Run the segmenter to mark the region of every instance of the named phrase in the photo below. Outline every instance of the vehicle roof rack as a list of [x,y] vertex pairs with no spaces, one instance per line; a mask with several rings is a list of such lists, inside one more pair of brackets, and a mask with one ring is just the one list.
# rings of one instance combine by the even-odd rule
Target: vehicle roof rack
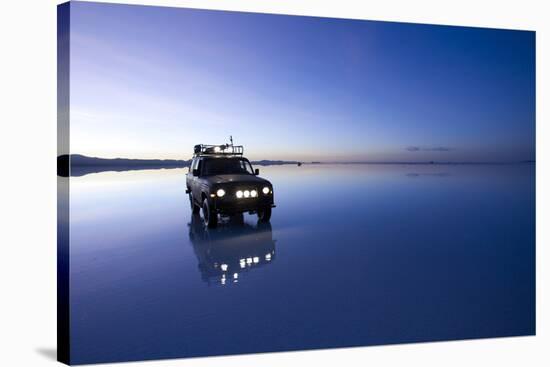
[[222,145],[213,145],[199,144],[194,146],[194,156],[242,156],[244,153],[244,147],[241,145],[224,144]]

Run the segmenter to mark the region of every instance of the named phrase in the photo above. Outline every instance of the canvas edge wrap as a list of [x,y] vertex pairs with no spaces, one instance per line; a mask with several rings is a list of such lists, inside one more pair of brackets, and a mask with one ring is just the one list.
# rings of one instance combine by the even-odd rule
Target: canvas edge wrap
[[70,146],[70,3],[66,2],[57,6],[57,361],[70,365],[70,305],[69,288],[70,281],[69,262],[69,196],[70,164],[69,160]]

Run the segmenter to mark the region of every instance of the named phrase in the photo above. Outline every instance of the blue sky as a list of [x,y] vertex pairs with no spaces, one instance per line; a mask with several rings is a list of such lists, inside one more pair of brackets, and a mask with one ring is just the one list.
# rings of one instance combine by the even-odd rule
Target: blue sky
[[224,143],[231,134],[251,159],[285,159],[339,161],[502,161],[535,159],[535,32],[408,24],[139,6],[73,2],[71,10],[71,152],[93,156],[110,157],[188,159],[196,143]]

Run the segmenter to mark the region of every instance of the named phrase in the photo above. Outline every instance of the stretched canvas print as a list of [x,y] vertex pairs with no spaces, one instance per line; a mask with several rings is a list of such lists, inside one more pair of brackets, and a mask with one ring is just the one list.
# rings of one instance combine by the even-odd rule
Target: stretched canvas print
[[58,6],[58,356],[63,363],[79,364],[530,335],[535,335],[535,31],[493,29],[83,2],[69,2]]

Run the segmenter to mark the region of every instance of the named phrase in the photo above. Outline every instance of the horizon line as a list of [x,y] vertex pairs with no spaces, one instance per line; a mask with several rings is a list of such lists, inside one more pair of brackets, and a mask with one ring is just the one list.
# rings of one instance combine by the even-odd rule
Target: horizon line
[[[536,159],[504,160],[481,160],[443,161],[433,160],[411,161],[391,160],[385,161],[375,160],[377,161],[361,160],[337,161],[307,160],[303,160],[271,159],[249,160],[252,162],[284,162],[290,164],[294,164],[298,163],[305,164],[507,164],[530,163],[536,163]],[[58,159],[65,156],[78,156],[90,159],[94,159],[106,161],[113,160],[144,161],[173,162],[178,162],[185,163],[190,162],[192,158],[188,159],[158,158],[124,158],[120,157],[112,158],[107,158],[91,156],[75,153],[59,155]]]

